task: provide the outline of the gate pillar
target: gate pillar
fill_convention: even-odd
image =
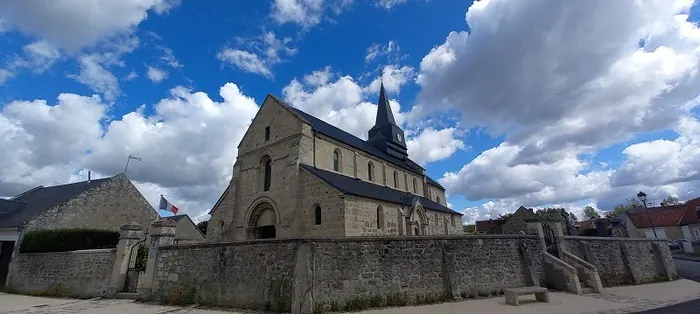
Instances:
[[[135,223],[133,224],[125,225],[120,228],[120,237],[118,242],[116,255],[107,295],[112,296],[116,293],[123,291],[127,273],[131,250],[132,246],[141,240],[143,240],[143,227],[140,225]]]

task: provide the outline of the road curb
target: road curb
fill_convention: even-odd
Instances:
[[[684,257],[681,257],[673,256],[674,259],[678,259],[685,260],[689,261],[700,262],[700,259],[696,259]]]

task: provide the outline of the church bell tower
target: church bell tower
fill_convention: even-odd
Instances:
[[[403,160],[407,158],[408,154],[403,130],[396,124],[385,89],[382,81],[381,85],[375,125],[368,131],[368,142],[386,153],[392,156]]]

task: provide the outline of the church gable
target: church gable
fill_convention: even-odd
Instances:
[[[299,116],[277,100],[274,96],[268,95],[250,125],[242,139],[238,147],[239,151],[239,155],[244,154],[257,149],[263,147],[292,135],[301,133],[303,123]]]

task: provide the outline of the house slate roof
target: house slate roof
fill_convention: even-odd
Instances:
[[[417,173],[421,174],[425,171],[421,166],[409,159],[403,160],[397,158],[389,155],[366,141],[355,136],[325,122],[318,118],[292,106],[273,95],[269,94],[275,101],[291,110],[300,116],[310,124],[313,129],[320,133],[346,144],[385,160],[402,168]],[[428,184],[444,189],[439,183],[426,175]]]
[[[323,170],[304,164],[299,164],[301,168],[329,185],[342,192],[347,194],[400,204],[407,205],[413,205],[413,199],[418,198],[422,206],[426,209],[450,214],[463,215],[433,201],[424,197],[368,182],[353,178],[340,174]]]
[[[23,223],[39,215],[50,208],[63,203],[83,192],[98,186],[103,183],[111,179],[111,177],[62,185],[47,187],[40,186],[19,195],[9,200],[4,200],[0,201],[0,228],[21,227]]]
[[[656,207],[649,207],[648,211],[642,208],[632,209],[625,211],[635,226],[639,228],[651,227],[674,226],[681,225],[682,219],[686,214],[687,208],[686,204],[677,205]]]
[[[580,221],[574,224],[574,227],[580,229],[586,229],[592,226],[595,227],[594,222],[596,220],[590,219],[588,220]]]
[[[162,217],[177,222],[178,222],[182,219],[189,216],[186,214],[182,214],[180,215],[175,215],[167,217]]]
[[[478,232],[483,232],[487,233],[492,232],[493,228],[497,226],[497,220],[490,219],[490,220],[475,221],[475,230]]]

